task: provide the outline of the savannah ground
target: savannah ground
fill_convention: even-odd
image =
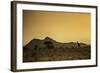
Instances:
[[[91,50],[89,46],[88,47],[80,48],[82,47],[78,48],[38,48],[34,50],[33,49],[34,53],[32,51],[28,53],[30,55],[27,57],[28,56],[24,57],[23,58],[23,62],[32,62],[47,61],[56,61],[71,60],[79,60],[90,59],[91,57]]]

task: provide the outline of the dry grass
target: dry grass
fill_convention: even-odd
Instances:
[[[91,58],[91,54],[90,56],[91,52],[90,47],[85,47],[87,48],[48,48],[50,49],[46,48],[39,48],[34,52],[36,53],[28,57],[23,57],[23,62],[31,62],[46,61],[55,61],[70,60],[77,60],[86,59],[90,59]]]

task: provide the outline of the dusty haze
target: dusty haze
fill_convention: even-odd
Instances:
[[[90,44],[90,39],[91,38],[90,34],[91,36],[90,31],[91,31],[90,26],[91,28],[90,23],[90,14],[88,13],[82,13],[66,12],[53,12],[47,11],[49,12],[43,11],[32,11],[24,10],[23,13],[23,45],[26,45],[28,42],[34,38],[43,39],[48,36],[56,40],[56,41],[63,42],[70,42],[74,41],[73,42],[77,41],[82,42],[89,44]]]

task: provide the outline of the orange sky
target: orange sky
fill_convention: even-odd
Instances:
[[[35,39],[33,38],[43,39],[47,36],[51,37],[52,38],[57,41],[62,42],[77,42],[75,41],[83,42],[89,44],[90,44],[90,39],[91,37],[90,34],[91,36],[90,31],[91,31],[90,26],[90,14],[88,13],[76,13],[72,12],[74,13],[70,12],[51,12],[47,11],[49,12],[44,11],[46,12],[42,11],[28,11],[24,10],[23,13],[23,45],[27,44],[30,40]]]

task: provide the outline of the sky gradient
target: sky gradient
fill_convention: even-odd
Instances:
[[[48,36],[49,37],[50,37],[59,42],[75,42],[77,41],[85,43],[90,44],[91,40],[90,41],[91,35],[91,30],[90,26],[91,28],[90,23],[91,25],[90,21],[91,23],[90,19],[91,17],[89,16],[92,16],[88,13],[82,13],[66,12],[53,12],[47,11],[49,12],[43,11],[30,11],[24,10],[23,13],[23,45],[25,45],[30,41],[35,38],[39,39],[43,39]]]

